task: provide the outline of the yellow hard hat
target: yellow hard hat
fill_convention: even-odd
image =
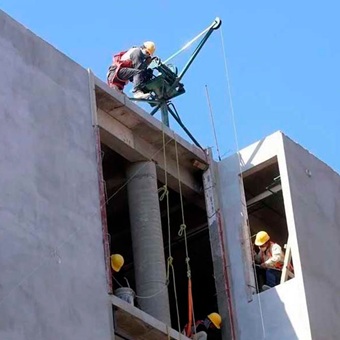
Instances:
[[[118,254],[114,254],[110,256],[111,261],[111,265],[112,269],[116,272],[119,272],[122,267],[124,264],[124,259],[122,255]]]
[[[154,42],[150,41],[147,41],[143,43],[143,45],[150,55],[153,55],[156,49]]]
[[[265,244],[266,242],[270,240],[270,237],[267,232],[263,231],[261,231],[256,234],[255,245],[257,246],[261,246]]]
[[[220,329],[222,321],[221,317],[218,313],[214,312],[208,315],[209,320],[214,324],[214,326],[218,329]]]

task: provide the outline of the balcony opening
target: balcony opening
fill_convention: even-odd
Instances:
[[[247,207],[248,219],[251,237],[254,251],[255,266],[253,273],[256,277],[257,286],[256,291],[261,292],[286,281],[294,277],[293,262],[291,258],[291,252],[282,190],[281,181],[277,157],[271,159],[244,172],[242,176]],[[255,245],[256,235],[258,235],[257,243],[264,244],[265,248],[261,248]],[[260,231],[265,233],[258,234]],[[280,247],[282,252],[280,256]]]
[[[110,245],[110,254],[121,254],[124,258],[124,265],[118,273],[114,273],[112,279],[113,292],[121,286],[125,287],[129,286],[136,292],[132,241],[129,216],[128,196],[125,171],[128,161],[107,146],[102,143],[102,164],[107,203],[106,208],[108,238]],[[195,316],[196,320],[203,319],[211,312],[218,312],[212,259],[206,213],[205,209],[183,198],[187,237],[188,250],[190,261]],[[172,275],[168,287],[172,328],[178,330],[178,323],[176,301],[178,308],[181,332],[188,320],[188,284],[186,258],[184,238],[178,234],[182,221],[182,214],[179,194],[169,188],[170,239],[170,243],[168,237],[167,207],[166,200],[160,201],[160,210],[164,243],[165,259],[168,259],[170,246],[175,274],[175,287],[177,295],[176,300]],[[127,337],[126,330],[120,332],[120,325],[115,324],[115,332],[117,337]],[[220,332],[216,331],[212,339],[220,339]],[[134,307],[140,308],[137,297],[134,301]],[[158,187],[164,186],[162,182],[158,182]]]

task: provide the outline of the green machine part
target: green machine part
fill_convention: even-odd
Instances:
[[[169,126],[169,112],[186,132],[196,145],[199,145],[181,121],[179,115],[170,107],[172,104],[170,100],[184,93],[185,93],[184,85],[181,81],[183,77],[202,48],[214,30],[216,30],[221,26],[221,22],[220,18],[216,18],[210,26],[204,31],[201,33],[205,33],[203,37],[180,73],[178,72],[177,68],[169,64],[163,64],[159,58],[155,57],[148,67],[148,77],[139,88],[142,92],[151,94],[150,99],[135,99],[133,100],[148,102],[153,109],[150,114],[153,115],[159,110],[161,111],[162,121],[166,126]]]
[[[154,59],[151,64],[149,68],[153,71],[157,71],[159,73],[142,85],[141,90],[144,92],[153,93],[156,99],[161,101],[165,100],[166,101],[185,93],[184,85],[178,81],[178,72],[177,68],[172,65],[166,65],[162,63],[159,59]],[[152,102],[149,104],[152,106],[158,105]]]

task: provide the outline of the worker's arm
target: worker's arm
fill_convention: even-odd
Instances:
[[[255,250],[253,250],[254,259],[255,263],[260,264],[261,264],[261,260],[262,258],[261,253],[261,249],[257,254]]]
[[[266,262],[265,260],[265,265],[270,268],[270,267],[274,267],[275,264],[283,261],[282,249],[281,248],[278,244],[275,243],[272,247],[271,251],[272,255]]]

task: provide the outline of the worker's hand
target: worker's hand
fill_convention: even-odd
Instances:
[[[265,264],[263,261],[263,264],[262,262],[260,266],[265,269],[266,268],[267,268],[266,262]]]
[[[161,59],[159,57],[155,56],[151,59],[154,61],[161,63]]]
[[[145,61],[145,63],[148,67],[152,61],[152,58],[151,57],[147,57]]]

